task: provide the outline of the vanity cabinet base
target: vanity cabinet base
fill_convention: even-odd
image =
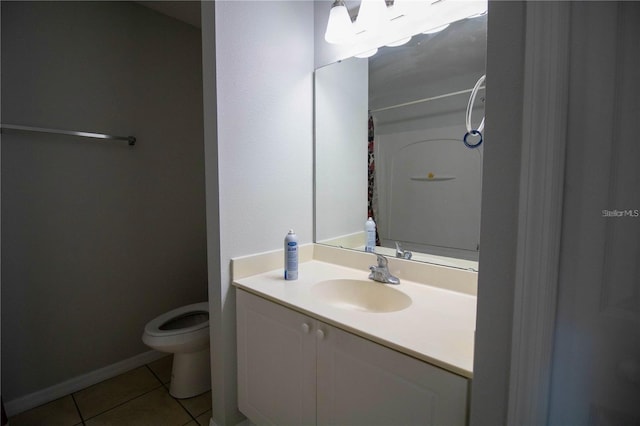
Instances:
[[[361,425],[366,426],[387,425],[465,425],[467,421],[467,404],[469,383],[467,379],[317,320],[242,290],[237,290],[239,408],[256,425]]]

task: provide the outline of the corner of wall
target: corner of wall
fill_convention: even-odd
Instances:
[[[478,277],[478,290],[477,323],[474,360],[474,379],[472,385],[470,425],[506,424],[510,367],[515,275],[518,228],[518,209],[520,174],[520,158],[522,126],[522,109],[524,77],[524,56],[525,2],[512,2],[490,1],[489,6],[487,52],[486,141],[484,154],[481,232],[482,249],[480,255],[481,268]]]

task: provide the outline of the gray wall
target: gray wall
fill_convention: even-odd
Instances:
[[[148,351],[140,340],[145,323],[165,310],[207,299],[201,57],[200,30],[130,2],[2,2],[2,99],[3,123],[136,136],[139,143],[131,149],[125,142],[101,141],[62,136],[4,132],[2,140],[2,389],[5,402]]]

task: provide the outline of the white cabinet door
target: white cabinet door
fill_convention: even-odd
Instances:
[[[320,327],[323,334],[317,345],[317,425],[373,426],[378,425],[445,425],[450,426],[465,425],[467,420],[467,405],[468,383],[466,379],[367,340],[322,323]]]
[[[303,315],[238,289],[237,296],[238,387],[239,409],[257,425],[275,425],[279,426],[298,425],[314,425],[316,421],[316,322]]]

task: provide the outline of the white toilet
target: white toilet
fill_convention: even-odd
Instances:
[[[209,340],[209,319],[208,302],[203,302],[177,308],[161,315],[146,324],[142,339],[145,344],[156,350],[174,354],[173,361],[170,388],[170,394],[176,398],[189,398],[205,392],[211,388],[210,373]]]

